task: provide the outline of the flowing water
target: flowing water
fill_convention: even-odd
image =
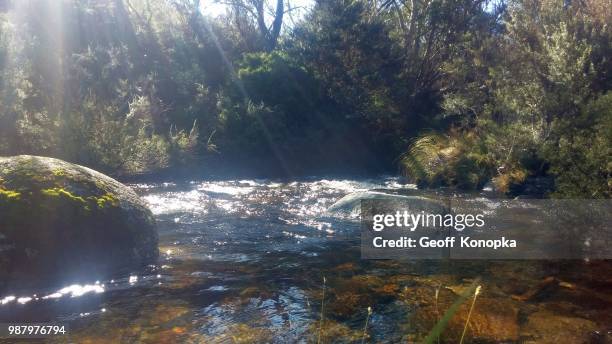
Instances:
[[[593,286],[578,287],[571,283],[571,273],[553,292],[528,294],[550,274],[562,271],[558,265],[511,262],[367,261],[360,259],[359,214],[349,208],[332,212],[327,210],[346,195],[370,192],[424,194],[412,185],[402,185],[397,178],[382,177],[371,180],[344,180],[308,179],[296,181],[246,180],[224,181],[197,181],[132,185],[149,204],[158,221],[160,238],[160,260],[158,265],[111,279],[24,294],[0,295],[0,322],[34,320],[69,324],[70,337],[56,340],[93,343],[190,342],[196,343],[309,342],[338,342],[406,342],[425,335],[440,316],[439,309],[447,306],[477,278],[484,287],[482,303],[498,310],[493,321],[484,315],[474,319],[486,329],[480,335],[487,341],[514,341],[526,336],[550,335],[561,318],[572,332],[582,328],[587,335],[606,336],[611,300],[609,292],[592,295]],[[532,321],[529,314],[542,314]]]

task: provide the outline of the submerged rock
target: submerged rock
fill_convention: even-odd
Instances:
[[[558,343],[584,343],[588,342],[597,327],[595,323],[589,320],[583,318],[562,316],[548,311],[539,311],[529,315],[525,325],[521,330],[521,334],[526,340],[526,342],[549,343],[553,344]]]
[[[158,255],[155,221],[149,209],[130,188],[105,175],[84,167],[52,158],[25,156],[0,158],[0,282],[0,288],[11,282],[35,279],[34,284],[73,280],[81,278],[103,277],[120,270],[135,268],[155,261]]]
[[[518,320],[519,308],[512,302],[506,299],[483,297],[477,301],[469,320],[467,336],[468,342],[487,343],[516,342],[519,337],[519,329]],[[471,304],[470,300],[462,305],[459,310],[451,319],[442,335],[443,342],[458,343],[461,336],[468,317],[469,309]],[[437,311],[434,305],[427,305],[422,307],[417,310],[417,321],[421,324],[427,324],[429,328],[433,328],[440,317],[446,309],[447,304],[443,304],[443,312]]]
[[[361,191],[348,194],[337,201],[326,210],[329,212],[351,212],[359,209],[362,200],[368,200],[389,201],[409,207],[412,211],[424,211],[434,213],[443,213],[447,212],[447,206],[438,200],[427,198],[428,197],[390,194],[378,191]]]
[[[466,335],[467,342],[482,343],[496,343],[517,342],[519,338],[519,303],[507,297],[489,296],[485,289],[484,294],[478,298],[469,319],[468,329]],[[471,288],[469,283],[433,287],[419,284],[417,286],[403,289],[402,298],[414,307],[414,316],[410,321],[416,332],[424,336],[430,332],[443,317],[445,313],[460,296]],[[440,336],[440,343],[458,343],[467,320],[473,296],[470,296],[451,317],[446,327]]]

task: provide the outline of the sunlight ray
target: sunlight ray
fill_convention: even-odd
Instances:
[[[233,65],[226,54],[207,18],[201,17],[207,32],[212,38],[216,48],[220,54],[226,66],[230,72],[232,81],[238,88],[242,95],[245,107],[248,107],[251,98],[250,98],[244,85],[237,74]],[[266,139],[272,151],[284,172],[289,176],[293,175],[282,153],[279,148],[272,139],[272,136],[266,124],[259,115],[255,115],[256,119],[263,130]]]

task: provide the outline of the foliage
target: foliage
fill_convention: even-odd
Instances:
[[[313,105],[320,102],[315,80],[303,69],[293,63],[285,54],[275,52],[246,54],[238,64],[236,72],[236,79],[221,97],[220,108],[220,153],[242,159],[269,157],[278,164],[285,164],[296,156],[297,150],[305,147],[311,133],[310,128],[319,109]]]
[[[547,146],[544,153],[551,165],[551,172],[556,175],[557,190],[555,196],[570,198],[609,198],[612,194],[612,163],[611,159],[612,153],[612,94],[608,93],[588,103],[582,110],[579,117],[572,121],[559,121],[557,131],[565,133],[558,138],[556,145]]]
[[[610,96],[612,59],[609,1],[491,0],[375,1],[358,0],[318,1],[298,19],[288,0],[228,0],[227,14],[212,18],[202,12],[199,0],[104,0],[100,1],[36,0],[8,2],[0,8],[0,155],[27,153],[54,156],[118,175],[153,173],[166,168],[204,164],[209,173],[227,165],[241,171],[292,176],[329,171],[356,172],[391,172],[399,166],[409,178],[422,185],[475,189],[492,180],[499,190],[511,193],[534,178],[555,178],[555,197],[610,197]]]
[[[398,77],[402,72],[401,56],[390,38],[390,29],[384,22],[384,16],[373,16],[372,9],[368,2],[347,0],[331,2],[319,2],[303,23],[294,29],[292,41],[287,43],[289,52],[302,64],[314,74],[329,100],[328,105],[333,108],[334,116],[331,120],[333,124],[347,122],[358,128],[365,128],[372,133],[370,145],[380,146],[387,155],[380,158],[390,161],[396,158],[403,140],[402,133],[406,128],[403,122],[406,115],[399,112],[399,102],[404,86]]]
[[[455,87],[446,95],[443,104],[445,115],[454,119],[456,124],[478,135],[487,148],[489,157],[495,164],[494,183],[500,191],[509,192],[532,177],[553,176],[556,180],[556,192],[552,195],[560,197],[609,197],[609,155],[603,147],[609,146],[609,136],[602,125],[605,121],[593,116],[592,102],[605,102],[603,94],[609,87],[610,61],[605,57],[610,54],[610,28],[605,23],[605,15],[595,14],[600,1],[574,2],[538,1],[525,0],[521,1],[509,1],[501,34],[474,38],[463,56],[447,64],[452,82],[464,87]],[[602,118],[606,116],[604,111],[598,110]]]
[[[474,134],[468,133],[451,132],[451,135],[433,134],[426,134],[416,139],[412,144],[407,154],[403,156],[401,161],[404,173],[411,181],[423,186],[451,186],[463,189],[474,189],[482,187],[492,173],[493,164],[487,153],[486,146],[482,144]]]

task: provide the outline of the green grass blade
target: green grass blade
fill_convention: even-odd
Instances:
[[[476,288],[479,284],[479,279],[474,280],[468,289],[464,291],[445,313],[443,317],[439,320],[429,333],[425,339],[423,343],[430,344],[434,344],[444,331],[448,323],[459,309],[462,304],[473,295]]]

